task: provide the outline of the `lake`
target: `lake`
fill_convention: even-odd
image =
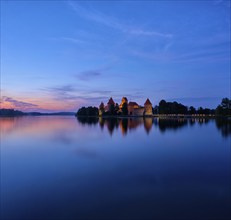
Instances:
[[[168,219],[185,220],[189,219],[216,220],[231,219],[231,120],[186,119],[162,119],[154,118],[112,119],[76,118],[72,116],[49,116],[29,117],[0,118],[1,128],[1,219],[18,220],[72,220],[92,219],[107,220],[120,219],[125,220]]]

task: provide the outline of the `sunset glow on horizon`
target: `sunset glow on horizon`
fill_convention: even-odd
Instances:
[[[142,105],[148,97],[154,106],[162,99],[179,102],[188,106],[216,108],[223,97],[230,97],[230,1],[212,1],[114,1],[110,2],[102,1],[1,1],[1,93],[0,108],[12,108],[27,112],[37,111],[46,112],[71,111],[75,112],[82,106],[99,106],[100,102],[106,103],[111,96],[118,104],[124,96],[130,101],[134,101]]]

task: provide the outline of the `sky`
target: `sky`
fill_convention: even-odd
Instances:
[[[148,97],[154,106],[162,99],[179,102],[188,106],[216,108],[222,98],[230,96],[230,1],[221,0],[175,1],[81,1],[18,1],[1,1],[1,108],[12,108],[24,111],[39,111],[43,112],[62,111],[75,111],[82,106],[98,106],[102,100],[105,104],[111,96],[116,102],[120,103],[123,96],[127,97],[129,101],[135,101],[142,106]]]

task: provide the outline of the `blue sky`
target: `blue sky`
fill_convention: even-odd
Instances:
[[[212,1],[204,1],[45,1],[1,1],[1,107],[12,107],[26,111],[36,110],[45,111],[75,111],[83,105],[94,105],[98,106],[101,101],[106,102],[111,95],[118,103],[124,95],[130,100],[143,104],[148,96],[155,106],[162,99],[181,102],[186,105],[209,107],[215,108],[223,97],[230,97],[230,1],[216,0]]]

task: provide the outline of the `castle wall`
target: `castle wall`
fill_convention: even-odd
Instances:
[[[133,116],[143,116],[144,112],[144,108],[135,108],[133,112]]]

